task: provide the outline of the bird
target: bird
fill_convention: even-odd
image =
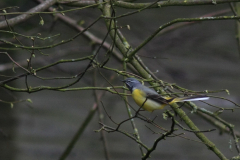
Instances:
[[[200,95],[184,97],[165,97],[160,95],[154,90],[148,87],[141,84],[137,79],[133,78],[128,78],[124,80],[121,81],[124,82],[130,91],[135,102],[135,103],[143,109],[147,111],[152,112],[155,110],[164,109],[165,106],[174,103],[179,102],[192,101],[207,100],[210,98],[205,95]]]

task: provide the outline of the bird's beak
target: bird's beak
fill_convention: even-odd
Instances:
[[[124,80],[120,80],[125,83],[127,81]]]

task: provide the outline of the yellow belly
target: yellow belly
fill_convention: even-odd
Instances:
[[[163,109],[166,104],[160,104],[152,100],[148,99],[147,100],[146,102],[146,94],[141,91],[137,89],[136,89],[132,92],[132,96],[134,100],[136,103],[137,104],[142,108],[147,111],[151,112],[158,109]]]

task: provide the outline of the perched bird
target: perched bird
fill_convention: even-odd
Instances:
[[[209,99],[209,97],[201,95],[186,97],[180,97],[182,98],[175,97],[177,98],[169,97],[164,97],[158,94],[156,91],[141,84],[137,79],[133,78],[128,78],[122,81],[127,85],[127,86],[132,94],[132,96],[137,105],[147,111],[152,112],[155,110],[162,109],[167,105],[178,102],[190,101],[207,100]]]

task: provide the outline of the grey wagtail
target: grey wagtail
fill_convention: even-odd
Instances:
[[[137,105],[138,105],[142,108],[147,111],[152,112],[155,110],[162,109],[167,105],[178,102],[191,101],[208,100],[209,98],[209,97],[201,95],[186,97],[180,97],[182,98],[175,97],[177,98],[169,97],[164,97],[160,95],[154,90],[147,87],[141,84],[137,79],[133,78],[128,78],[122,81],[125,83],[132,94],[132,96]]]

